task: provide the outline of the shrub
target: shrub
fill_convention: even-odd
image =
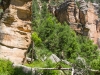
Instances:
[[[11,62],[9,60],[1,59],[0,60],[0,75],[31,75],[31,72],[27,73],[24,73],[22,68],[16,68],[18,67],[15,68],[13,67]]]
[[[24,69],[20,67],[15,67],[14,70],[13,75],[31,75],[31,72],[26,73],[22,70]]]
[[[35,46],[40,46],[42,43],[41,38],[39,38],[38,34],[35,32],[33,32],[32,35],[32,39],[34,42]]]
[[[2,73],[4,73],[8,75],[12,75],[14,70],[13,71],[12,64],[9,60],[1,59],[0,60],[0,73],[4,74]]]
[[[100,70],[100,57],[98,57],[98,58],[93,60],[91,63],[91,67],[96,70]]]

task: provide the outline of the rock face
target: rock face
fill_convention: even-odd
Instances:
[[[82,35],[87,36],[94,41],[95,44],[98,44],[99,48],[100,46],[100,22],[98,16],[98,5],[93,3],[88,2],[87,4],[84,0],[66,0],[65,2],[60,5],[60,6],[55,9],[55,15],[60,22],[63,23],[65,21],[69,24],[72,29],[74,29],[77,33]]]
[[[4,58],[8,59],[17,64],[21,64],[24,57],[24,53],[28,50],[27,49],[31,42],[31,12],[32,0],[10,0],[10,4],[8,8],[6,9],[5,10],[2,17],[0,21],[0,58]],[[3,0],[6,1],[8,0]]]

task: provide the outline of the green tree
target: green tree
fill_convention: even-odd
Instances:
[[[66,23],[62,24],[57,21],[55,17],[53,17],[50,13],[46,12],[45,16],[41,16],[44,18],[38,26],[36,30],[38,30],[35,32],[37,32],[39,37],[41,38],[42,42],[46,48],[47,48],[58,55],[59,57],[63,56],[61,54],[63,51],[65,58],[66,58],[70,60],[71,59],[73,59],[73,62],[75,58],[79,55],[90,61],[91,58],[91,61],[93,57],[94,59],[96,55],[97,54],[95,50],[97,49],[97,46],[93,44],[93,42],[87,38],[85,37],[80,36],[78,37],[75,32],[71,29],[70,28]],[[89,54],[90,56],[87,55]]]
[[[69,58],[67,59],[72,58],[76,57],[79,50],[78,43],[77,44],[77,39],[76,39],[77,37],[74,31],[70,29],[70,28],[66,23],[62,25],[62,24],[57,21],[55,17],[54,17],[50,14],[48,13],[45,17],[44,21],[42,22],[38,29],[39,36],[43,42],[44,45],[50,50],[55,53],[59,56],[62,54],[60,54],[63,50],[65,57]]]
[[[85,58],[88,62],[91,62],[92,60],[97,58],[98,56],[97,45],[93,44],[93,41],[92,41],[88,38],[84,36],[78,36],[78,41],[80,45],[80,50],[81,50],[79,54],[80,54],[80,56]]]

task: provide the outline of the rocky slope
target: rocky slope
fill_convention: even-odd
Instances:
[[[3,15],[0,21],[0,58],[5,58],[10,60],[15,63],[20,64],[21,64],[24,57],[24,53],[25,53],[31,41],[31,12],[32,0],[10,0],[10,4],[8,4],[7,0],[2,0],[6,3],[4,4],[9,6],[6,9],[5,8],[6,7],[2,7],[2,9],[5,9],[4,11]]]
[[[64,0],[66,1],[59,6],[55,8],[56,7],[52,8],[54,7],[50,8],[55,10],[55,12],[53,11],[55,16],[56,16],[58,20],[62,23],[65,21],[70,25],[70,27],[76,31],[76,33],[86,36],[87,36],[94,41],[95,44],[98,44],[99,48],[100,46],[100,23],[99,19],[98,14],[100,14],[99,12],[99,8],[98,4],[89,2],[88,3],[83,0]]]

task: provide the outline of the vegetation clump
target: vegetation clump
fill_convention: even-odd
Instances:
[[[0,59],[0,75],[31,75],[31,72],[27,73],[25,73],[23,72],[23,68],[19,67],[20,68],[16,67],[13,67],[13,63],[11,61],[3,59]]]

